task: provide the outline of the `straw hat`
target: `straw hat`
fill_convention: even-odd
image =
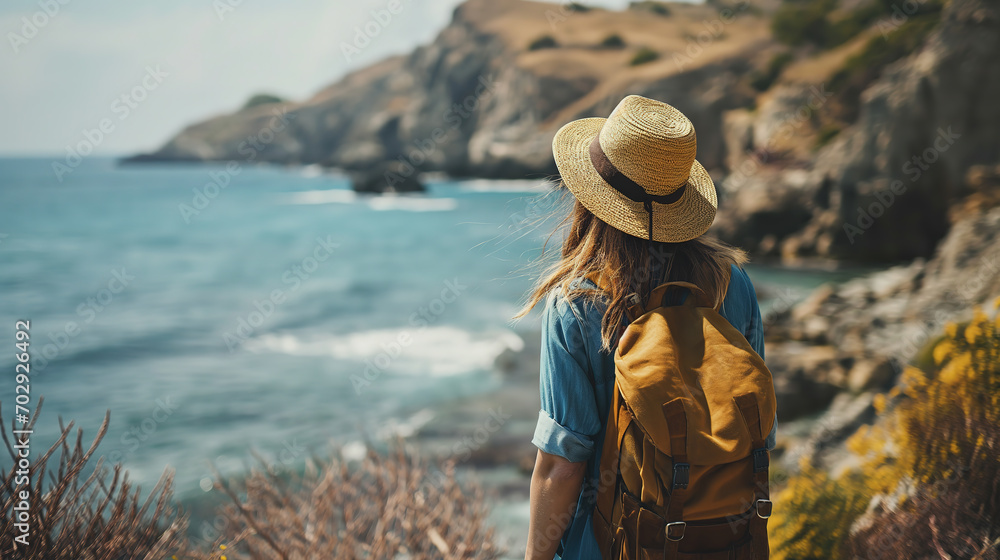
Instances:
[[[585,118],[568,123],[557,132],[553,141],[554,158],[564,183],[582,204],[596,216],[613,227],[634,236],[664,242],[680,242],[698,237],[709,229],[717,209],[717,198],[713,181],[702,165],[696,161],[696,133],[690,120],[675,108],[665,103],[631,94],[622,100],[608,118]]]

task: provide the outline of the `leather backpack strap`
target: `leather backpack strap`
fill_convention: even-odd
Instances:
[[[769,556],[769,547],[767,537],[767,523],[772,511],[772,503],[769,498],[769,484],[768,480],[769,462],[769,453],[765,445],[765,436],[761,422],[757,400],[755,394],[749,393],[733,398],[748,427],[752,440],[751,444],[752,468],[752,480],[754,487],[754,500],[749,525],[754,560],[766,560]]]
[[[663,409],[670,435],[671,456],[673,463],[673,470],[670,495],[667,507],[664,546],[664,560],[673,560],[677,558],[679,543],[684,536],[686,524],[683,520],[683,513],[688,489],[690,466],[687,459],[686,447],[687,433],[687,423],[682,399],[678,397],[664,404]]]
[[[599,545],[609,547],[601,552],[613,558],[615,545],[622,537],[620,519],[616,517],[615,506],[621,492],[620,459],[622,440],[632,420],[631,414],[625,406],[616,382],[609,412],[603,445],[601,462],[599,466],[597,497],[595,507],[595,526],[599,523],[607,527],[606,542],[599,542]],[[623,513],[618,511],[619,516]]]

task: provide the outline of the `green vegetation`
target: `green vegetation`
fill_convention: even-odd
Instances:
[[[638,66],[655,60],[659,58],[659,54],[655,51],[647,47],[642,47],[634,55],[630,62],[630,66]]]
[[[827,16],[835,6],[837,0],[821,0],[814,2],[787,1],[781,5],[772,18],[772,31],[777,40],[789,45],[796,46],[809,42],[821,45],[825,44],[828,25]]]
[[[577,2],[572,2],[567,4],[566,8],[571,11],[576,12],[587,12],[591,10],[591,7]]]
[[[846,42],[868,28],[881,18],[892,15],[902,9],[891,0],[871,0],[846,13],[837,12],[838,1],[834,0],[786,0],[775,13],[772,22],[772,30],[776,39],[788,45],[797,46],[808,43],[824,49],[833,48]],[[942,5],[940,0],[922,0],[911,13],[899,12],[909,20],[940,12]]]
[[[552,36],[548,35],[544,35],[534,40],[529,44],[528,49],[529,51],[533,51],[550,48],[554,48],[558,46],[558,44]]]
[[[827,123],[822,125],[818,131],[818,135],[815,148],[819,148],[827,144],[843,130],[839,125],[831,123]]]
[[[617,34],[611,34],[606,37],[601,41],[600,46],[602,48],[617,49],[624,48],[626,45],[625,41]]]
[[[256,94],[249,99],[242,108],[243,110],[258,106],[267,104],[280,103],[284,102],[285,100],[277,96],[269,94]]]
[[[794,55],[790,52],[786,51],[773,56],[769,62],[766,69],[763,71],[754,72],[751,78],[751,86],[758,91],[765,91],[770,88],[773,83],[779,76],[786,66],[794,60]]]
[[[858,557],[876,549],[883,558],[995,558],[1000,549],[1000,424],[1000,317],[991,318],[977,308],[968,324],[946,324],[943,337],[937,339],[915,360],[925,368],[907,367],[899,384],[886,395],[878,395],[873,402],[879,417],[873,426],[863,426],[848,440],[848,448],[860,465],[835,478],[807,464],[775,498],[775,513],[769,528],[773,559],[778,560]],[[896,507],[877,509],[856,525],[872,498],[896,500]]]
[[[630,2],[629,7],[630,10],[644,10],[658,15],[665,16],[671,15],[671,12],[668,6],[660,2],[649,0],[643,0],[641,1],[636,1]]]

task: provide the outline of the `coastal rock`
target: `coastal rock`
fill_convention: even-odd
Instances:
[[[894,373],[892,365],[889,360],[884,358],[866,359],[856,360],[847,375],[847,384],[850,391],[859,392],[866,390],[883,390],[889,387],[894,379]]]
[[[794,419],[824,409],[842,390],[842,379],[844,375],[838,362],[838,352],[831,346],[810,346],[795,341],[769,345],[767,359],[768,367],[772,374],[777,403],[778,421],[782,422]]]
[[[767,363],[775,378],[779,418],[783,422],[807,416],[829,404],[830,408],[817,422],[824,428],[810,436],[808,447],[797,446],[796,454],[810,456],[817,464],[831,468],[849,457],[840,444],[861,424],[873,419],[865,403],[874,392],[887,390],[898,380],[901,370],[917,358],[920,351],[940,334],[947,322],[966,320],[974,307],[989,308],[1000,295],[1000,205],[965,216],[954,224],[929,261],[917,260],[906,266],[899,266],[852,280],[838,286],[825,286],[788,311],[774,315],[766,331],[768,339]],[[823,317],[828,327],[819,337],[815,317]],[[795,466],[797,458],[787,464]]]
[[[871,423],[876,417],[873,392],[866,392],[859,394],[841,393],[836,397],[811,426],[806,437],[796,445],[790,447],[789,451],[780,458],[784,468],[795,471],[803,458],[809,458],[814,464],[826,467],[831,470],[842,469],[856,459],[842,445],[845,440],[857,431],[860,426]]]
[[[1000,50],[1000,5],[984,0],[955,0],[944,7],[939,25],[915,52],[887,66],[860,96],[858,118],[820,149],[820,116],[838,103],[835,92],[826,90],[833,73],[815,77],[815,83],[781,83],[757,98],[757,110],[736,109],[723,118],[729,175],[725,178],[718,236],[788,262],[811,256],[883,262],[930,256],[955,219],[948,210],[981,183],[989,185],[988,172],[1000,159],[1000,108],[992,100],[1000,97],[1000,60],[994,54]],[[965,175],[977,165],[986,175]]]
[[[390,162],[386,164],[375,165],[364,171],[355,171],[350,174],[353,191],[361,193],[387,193],[422,192],[426,189],[418,179],[413,168],[405,166],[397,162]]]

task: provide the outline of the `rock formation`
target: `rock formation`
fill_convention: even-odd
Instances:
[[[1000,9],[995,2],[980,0],[953,0],[943,10],[940,24],[917,51],[891,65],[861,94],[859,118],[826,146],[791,167],[780,158],[789,141],[810,140],[810,127],[799,125],[830,109],[809,99],[808,90],[832,75],[812,75],[813,83],[788,84],[768,92],[755,116],[739,111],[727,116],[726,130],[733,172],[725,183],[734,204],[725,209],[719,234],[786,258],[801,255],[816,255],[857,260],[896,261],[929,256],[948,229],[948,207],[966,194],[962,178],[971,166],[1000,162],[1000,108],[993,100],[1000,98],[1000,61],[994,54],[1000,51]],[[871,48],[891,48],[880,35],[873,35]],[[759,198],[774,200],[774,204],[760,204]],[[752,170],[750,174],[741,173],[742,165]],[[786,146],[775,138],[784,134]]]
[[[456,176],[517,177],[555,173],[550,147],[553,134],[563,123],[576,118],[607,114],[624,95],[635,93],[669,101],[690,116],[700,133],[699,159],[711,169],[722,170],[725,150],[720,132],[723,111],[750,104],[753,93],[743,78],[754,66],[746,53],[771,44],[767,18],[741,4],[731,8],[681,4],[671,7],[668,15],[651,15],[648,9],[576,12],[559,5],[519,0],[471,0],[456,8],[452,22],[429,44],[406,56],[393,58],[353,73],[301,103],[281,103],[252,107],[190,126],[142,161],[237,160],[326,165],[352,170],[394,160],[424,171],[442,171]],[[663,53],[657,61],[632,67],[629,60],[641,46]],[[535,39],[554,35],[559,47],[535,50],[528,48]],[[277,114],[290,122],[265,143]],[[626,43],[623,48],[603,48],[602,41],[615,34]]]

